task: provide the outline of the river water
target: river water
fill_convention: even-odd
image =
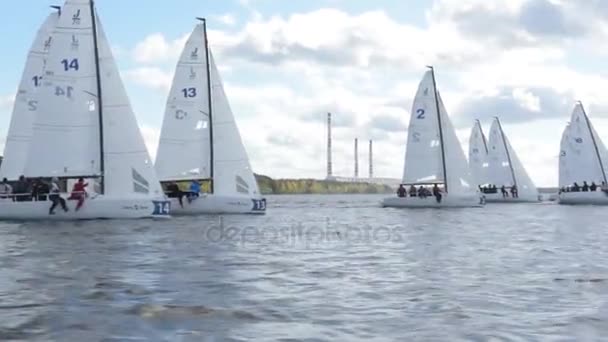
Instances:
[[[268,214],[262,217],[241,216],[178,218],[168,221],[97,221],[66,223],[0,223],[0,341],[425,341],[597,341],[608,338],[608,211],[601,207],[567,207],[550,203],[532,204],[488,205],[484,209],[424,210],[381,209],[377,205],[382,196],[368,195],[337,196],[270,196]]]

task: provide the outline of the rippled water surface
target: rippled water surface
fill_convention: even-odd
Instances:
[[[0,340],[57,341],[380,341],[596,341],[608,338],[608,209],[600,207],[567,207],[548,203],[527,205],[489,205],[483,209],[431,210],[395,210],[376,207],[381,196],[282,196],[269,198],[270,211],[263,217],[240,216],[176,218],[171,221],[96,221],[72,223],[0,224]]]

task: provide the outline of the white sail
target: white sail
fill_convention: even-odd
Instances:
[[[570,134],[570,126],[571,125],[567,124],[563,131],[560,143],[559,168],[559,187],[565,187],[570,186],[577,181],[574,177],[572,170],[572,164],[569,160],[572,152]]]
[[[223,85],[211,51],[210,52],[210,66],[212,102],[212,117],[214,141],[213,147],[214,147],[215,176],[214,180],[216,193],[224,195],[248,195],[256,197],[260,195],[257,182],[255,178],[233,114],[224,91]]]
[[[206,178],[210,177],[210,146],[213,146],[214,186],[214,194],[226,196],[237,195],[259,196],[259,190],[249,162],[248,156],[244,147],[217,68],[210,50],[209,72],[210,76],[213,135],[213,144],[211,144],[208,124],[209,118],[206,50],[204,24],[198,24],[187,42],[178,63],[166,109],[156,161],[156,166],[161,180],[177,180]]]
[[[92,23],[88,1],[66,1],[56,26],[52,33],[52,44],[49,50],[43,80],[43,84],[39,92],[39,107],[33,126],[33,136],[29,149],[25,170],[26,176],[79,176],[100,174],[99,123],[97,108],[97,92],[94,49],[92,34]]]
[[[407,184],[441,182],[445,182],[443,171],[442,153],[438,127],[437,105],[435,99],[435,92],[432,71],[430,70],[425,73],[420,83],[414,100],[408,128],[408,136],[405,157],[405,163],[403,175],[403,183]]]
[[[37,92],[38,88],[42,83],[43,69],[46,62],[47,53],[52,43],[51,33],[58,20],[59,14],[56,12],[49,15],[38,31],[35,39],[30,49],[15,100],[2,161],[0,168],[0,178],[6,178],[14,180],[24,173],[27,153],[32,134],[32,127],[36,111],[39,106],[37,98]]]
[[[498,118],[495,118],[490,129],[489,150],[488,154],[489,158],[489,174],[488,172],[489,183],[496,185],[496,187],[517,185],[518,195],[521,198],[529,198],[533,200],[538,199],[538,192],[534,184],[522,164],[502,129]]]
[[[104,136],[105,186],[105,193],[109,195],[124,196],[131,194],[150,195],[155,197],[164,196],[155,170],[127,94],[123,84],[109,44],[98,16],[97,21],[98,40],[99,52],[100,80],[102,91],[103,130]]]
[[[209,111],[207,84],[206,58],[203,25],[197,25],[186,43],[177,65],[172,85],[166,106],[156,158],[156,169],[160,180],[200,179],[209,177],[209,165],[210,161],[209,148],[209,129],[208,125]]]
[[[587,116],[582,105],[579,102],[574,108],[570,122],[569,135],[569,148],[571,153],[568,158],[568,163],[572,164],[571,172],[572,182],[577,182],[580,186],[585,180],[590,185],[592,181],[600,185],[604,180],[604,173],[602,167],[606,168],[606,163],[608,155],[606,148]]]
[[[469,164],[471,172],[471,177],[475,185],[487,184],[487,170],[488,166],[487,157],[487,142],[479,121],[476,121],[475,125],[472,127],[469,142]]]
[[[160,196],[162,192],[115,63],[109,45],[99,21],[96,16],[99,75],[98,79],[96,70],[97,60],[95,54],[91,9],[89,0],[67,0],[64,6],[56,27],[52,34],[53,44],[50,49],[40,96],[40,107],[34,123],[33,138],[29,149],[25,174],[29,177],[54,177],[101,176],[102,137],[103,145],[104,179],[105,193],[109,195],[146,194]],[[100,129],[98,81],[101,87],[103,136]]]
[[[443,144],[445,151],[447,181],[448,191],[452,193],[465,194],[470,194],[475,193],[477,187],[473,186],[470,171],[466,157],[456,134],[455,130],[447,113],[440,93],[438,91],[438,98],[441,116],[441,120],[443,139]]]

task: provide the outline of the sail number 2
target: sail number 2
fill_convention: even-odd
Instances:
[[[425,111],[424,109],[418,109],[417,111],[416,109],[417,119],[424,119]]]

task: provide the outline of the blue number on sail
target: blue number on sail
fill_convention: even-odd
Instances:
[[[56,86],[55,91],[55,95],[58,96],[65,96],[69,98],[73,97],[72,96],[73,87],[71,86],[66,86],[68,87],[64,89],[64,88],[60,86]]]
[[[185,98],[191,98],[196,97],[197,93],[196,88],[192,87],[190,88],[186,88],[182,89],[182,91],[184,95]]]
[[[417,119],[424,119],[425,112],[424,109],[419,109],[416,111],[417,115]]]
[[[255,200],[257,199],[252,199],[253,203],[253,207],[252,210],[255,211],[265,211],[266,209],[266,201],[265,199]]]
[[[32,76],[33,83],[34,81],[34,86],[36,87],[40,86],[40,83],[42,79],[42,76],[34,76],[33,78]]]
[[[65,59],[64,59],[60,62],[62,63],[64,67],[64,71],[69,71],[70,69],[77,70],[75,71],[79,70],[79,63],[77,58],[75,58],[71,60]]]

